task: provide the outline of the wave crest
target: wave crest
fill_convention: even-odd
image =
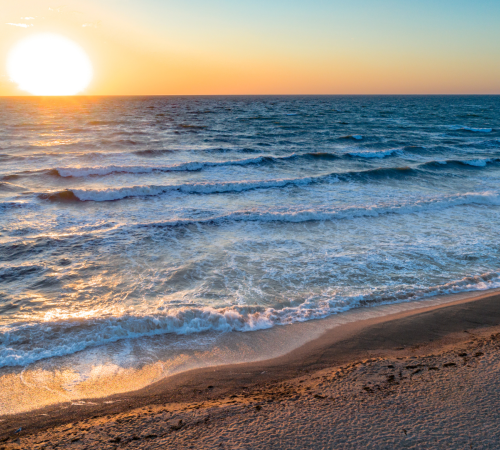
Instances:
[[[402,150],[400,149],[391,149],[387,150],[377,151],[372,151],[352,152],[346,153],[346,155],[354,157],[369,158],[384,158],[388,156],[393,156],[397,155],[398,156],[402,155]]]

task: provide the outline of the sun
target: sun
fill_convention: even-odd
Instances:
[[[91,61],[82,48],[74,42],[62,36],[55,34],[44,33],[30,36],[21,41],[10,51],[7,61],[7,70],[12,81],[16,83],[21,90],[26,91],[34,95],[47,96],[55,96],[74,95],[82,92],[92,80],[93,72]]]

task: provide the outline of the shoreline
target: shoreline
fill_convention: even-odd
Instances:
[[[83,405],[69,404],[58,404],[25,413],[0,416],[1,423],[0,441],[8,442],[70,423],[101,417],[127,413],[142,408],[164,406],[182,408],[186,405],[196,404],[198,408],[203,408],[203,404],[242,395],[317,372],[372,358],[404,358],[416,356],[423,352],[439,351],[456,346],[471,338],[471,334],[500,326],[500,292],[494,291],[472,296],[455,301],[344,324],[324,332],[321,336],[282,356],[262,361],[218,366],[191,370],[171,376],[137,391],[96,399]]]
[[[13,367],[0,369],[0,416],[17,415],[63,404],[80,406],[85,409],[96,401],[102,403],[106,398],[138,391],[166,379],[192,370],[269,360],[286,355],[315,340],[331,329],[367,319],[384,318],[399,313],[408,313],[425,308],[436,307],[462,300],[469,300],[482,295],[500,292],[499,288],[488,289],[449,294],[443,294],[410,301],[391,302],[357,307],[323,318],[246,332],[189,334],[184,336],[170,334],[122,340],[110,345],[100,346],[65,356],[58,356],[42,360],[25,367]]]

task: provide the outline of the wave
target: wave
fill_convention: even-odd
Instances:
[[[11,201],[3,201],[5,202],[0,202],[0,210],[5,210],[3,211],[10,209],[22,208],[28,206],[28,203],[19,202]]]
[[[422,176],[422,171],[417,167],[383,167],[358,171],[333,172],[302,178],[288,178],[264,180],[250,180],[219,182],[210,182],[190,183],[174,185],[145,185],[117,188],[95,189],[72,189],[38,194],[38,198],[54,201],[111,201],[134,197],[157,196],[176,191],[188,194],[214,194],[247,191],[257,189],[283,188],[289,186],[306,186],[314,183],[348,181],[355,179],[366,181],[386,178],[403,179],[411,176],[416,177]],[[425,167],[423,163],[420,167]]]
[[[341,139],[347,139],[362,140],[363,138],[363,136],[361,135],[345,135],[347,136],[342,136],[338,138]]]
[[[120,166],[115,165],[86,167],[66,167],[22,172],[25,173],[43,173],[54,176],[65,177],[74,177],[103,176],[118,173],[138,173],[136,174],[159,172],[182,171],[199,171],[209,167],[230,166],[241,166],[259,164],[284,162],[289,160],[312,159],[335,160],[343,157],[384,158],[388,156],[401,155],[402,153],[400,149],[391,149],[391,150],[367,152],[351,152],[341,155],[325,152],[311,152],[300,155],[295,153],[284,156],[262,155],[251,158],[237,160],[219,161],[190,161],[171,165],[159,166],[134,166],[130,165]]]
[[[322,318],[356,308],[374,305],[411,301],[442,294],[491,289],[500,286],[499,273],[491,272],[465,278],[440,285],[414,290],[401,290],[383,295],[370,294],[351,297],[338,297],[334,296],[315,302],[308,300],[298,306],[279,309],[256,306],[233,306],[224,308],[202,307],[185,307],[174,310],[141,315],[125,314],[118,316],[103,316],[86,319],[77,319],[35,323],[23,323],[0,327],[0,367],[11,366],[24,366],[50,357],[70,355],[83,350],[127,339],[167,334],[185,335],[210,331],[221,332],[245,332],[259,330]]]
[[[333,209],[312,209],[277,211],[267,210],[262,211],[254,210],[238,211],[223,215],[200,219],[179,219],[143,224],[139,226],[158,226],[163,227],[196,224],[214,224],[232,222],[274,222],[299,223],[313,221],[329,221],[360,218],[365,217],[375,217],[392,214],[407,214],[436,211],[459,206],[473,205],[500,206],[500,193],[488,191],[486,192],[458,194],[419,200],[405,203],[378,204],[362,207],[349,207]]]
[[[500,162],[500,158],[484,158],[486,159],[463,160],[436,160],[427,162],[421,165],[423,167],[427,166],[432,167],[440,167],[448,165],[466,166],[479,167],[477,168],[486,167],[488,164],[492,164]]]
[[[296,223],[347,220],[376,217],[394,214],[401,215],[420,213],[432,213],[455,207],[468,206],[500,206],[500,192],[485,191],[487,192],[475,192],[426,198],[404,202],[395,201],[355,207],[263,210],[256,209],[235,211],[226,214],[214,215],[202,218],[179,218],[161,221],[146,222],[102,228],[99,224],[91,229],[73,231],[65,235],[60,235],[56,238],[43,234],[30,236],[30,240],[24,239],[0,245],[0,254],[3,260],[11,261],[27,255],[34,255],[64,243],[67,239],[71,239],[84,233],[131,233],[134,229],[147,228],[168,228],[206,225],[213,226],[242,222],[271,223]],[[80,201],[72,192],[65,192],[68,197],[66,201]],[[15,204],[10,207],[19,207],[32,204]],[[64,201],[59,197],[56,201]]]
[[[256,164],[273,161],[281,159],[289,159],[296,156],[292,156],[285,158],[280,158],[268,156],[257,156],[259,157],[239,160],[219,161],[193,161],[171,165],[161,166],[105,166],[74,168],[70,167],[53,169],[47,173],[63,177],[83,177],[93,175],[106,175],[116,173],[147,173],[158,172],[181,171],[198,171],[207,167],[228,166],[240,166],[252,164]]]
[[[500,206],[500,193],[487,191],[485,192],[474,192],[422,199],[405,203],[399,202],[376,204],[367,206],[330,209],[321,208],[309,209],[281,210],[249,210],[237,211],[217,216],[212,216],[200,219],[175,219],[157,222],[139,223],[139,227],[160,227],[183,226],[195,224],[217,224],[235,222],[272,222],[299,223],[313,221],[329,221],[360,218],[365,217],[375,217],[392,214],[407,214],[437,211],[459,206],[475,205],[494,206]]]
[[[239,192],[257,189],[261,189],[283,187],[291,185],[297,186],[310,184],[330,176],[331,175],[311,177],[289,179],[275,179],[269,180],[247,181],[224,182],[218,183],[191,183],[176,185],[154,186],[137,186],[96,190],[73,189],[39,194],[39,198],[54,201],[98,201],[96,202],[119,200],[132,197],[156,196],[176,191],[191,194],[213,194],[220,193]]]
[[[366,180],[371,180],[383,178],[390,178],[401,179],[410,176],[420,176],[422,172],[417,168],[406,166],[400,167],[381,167],[367,170],[346,172],[337,174],[339,180],[348,181],[354,178],[358,178]]]
[[[455,125],[448,127],[452,130],[459,131],[471,132],[475,132],[477,133],[479,132],[484,133],[488,133],[493,131],[493,129],[491,128],[476,128],[465,126]]]
[[[0,191],[15,192],[24,189],[23,186],[22,186],[5,181],[0,181]],[[8,179],[8,176],[4,177]]]
[[[21,265],[23,266],[6,267],[0,268],[0,280],[4,283],[13,281],[17,281],[22,278],[42,272],[46,269],[41,265]]]
[[[63,153],[59,151],[51,151],[39,152],[28,154],[8,155],[9,159],[20,160],[41,159],[46,158],[50,158],[54,157],[58,158],[62,156],[64,157],[81,158],[85,159],[104,158],[110,156],[116,157],[118,156],[122,157],[126,157],[136,152],[119,151],[115,151],[108,148],[107,150],[99,151],[100,150],[84,151],[66,151]]]
[[[139,185],[127,187],[98,189],[68,189],[61,191],[39,193],[38,198],[56,201],[106,201],[119,200],[132,197],[139,197],[156,196],[176,191],[188,194],[212,194],[247,191],[257,189],[283,188],[289,186],[305,186],[315,183],[359,180],[366,181],[388,178],[399,179],[410,177],[423,177],[426,172],[420,169],[436,167],[440,168],[448,165],[469,166],[481,168],[500,160],[487,158],[472,160],[438,160],[430,161],[411,167],[407,166],[397,167],[382,167],[358,171],[333,172],[301,178],[284,178],[264,180],[250,180],[219,182],[206,182],[164,185]],[[64,168],[36,171],[31,172],[43,172],[54,176],[69,177],[101,176],[116,173],[144,173],[174,171],[197,171],[209,167],[257,164],[304,158],[334,159],[339,157],[326,153],[299,155],[294,154],[284,157],[274,157],[262,156],[247,159],[217,162],[190,162],[167,166],[104,166],[77,168]],[[3,182],[6,190],[8,184],[12,187],[16,186]]]
[[[194,152],[217,153],[225,153],[235,151],[235,152],[250,153],[258,153],[262,151],[260,150],[247,147],[239,148],[215,147],[210,148],[194,149],[193,150],[185,149],[176,149],[154,148],[135,150],[130,153],[144,157],[150,157],[161,156],[164,154],[179,152],[188,152],[192,151]],[[272,146],[269,144],[262,144],[265,146]]]
[[[395,168],[379,168],[360,171],[326,173],[321,175],[299,178],[290,178],[263,180],[251,180],[220,182],[212,182],[190,183],[174,185],[146,185],[116,188],[94,189],[69,189],[47,193],[37,194],[40,199],[55,201],[111,201],[134,197],[156,196],[176,191],[188,194],[212,194],[238,192],[260,189],[282,188],[289,186],[306,186],[314,183],[348,181],[354,178],[366,179],[391,178],[399,178],[421,174],[418,169],[407,167],[397,167]]]
[[[221,165],[238,165],[255,164],[265,162],[277,162],[297,159],[337,159],[357,157],[364,158],[384,158],[390,156],[401,156],[404,149],[395,149],[367,151],[352,151],[341,154],[325,152],[294,153],[282,156],[270,155],[257,155],[252,158],[226,161],[194,161],[164,166],[146,166],[144,170],[138,169],[129,169],[129,167],[144,167],[144,166],[113,166],[109,173],[134,171],[132,173],[146,173],[151,171],[194,170],[189,168],[198,164],[207,167]],[[92,151],[67,151],[62,155],[89,160],[96,158],[127,156],[134,155],[144,157],[152,157],[175,153],[174,149],[145,149],[129,151],[114,151],[111,145],[107,150],[98,151],[96,145],[86,146]],[[16,155],[0,154],[0,160],[25,160],[58,157],[62,156],[61,152],[57,151],[37,152],[26,155],[20,154]],[[221,152],[261,153],[261,150],[246,148],[237,149],[221,148],[209,148],[201,151],[210,153]],[[61,167],[62,171],[71,170],[82,171],[95,169],[93,167],[83,168]],[[98,165],[96,176],[107,171]],[[59,167],[54,169],[45,169],[46,173],[50,170],[59,171]],[[85,175],[63,175],[59,176],[87,176]],[[421,146],[413,149],[420,150]],[[57,175],[54,171],[53,175]]]
[[[460,163],[471,166],[480,167],[486,167],[488,163],[490,163],[498,161],[496,158],[495,160],[489,159],[477,159],[475,160],[468,160],[460,161]]]
[[[199,171],[209,167],[232,166],[241,166],[268,163],[283,162],[283,161],[301,159],[338,159],[336,155],[329,153],[314,152],[302,155],[294,154],[281,157],[262,155],[251,158],[237,160],[219,161],[190,161],[171,165],[159,166],[119,166],[113,165],[107,166],[85,167],[68,167],[44,170],[44,172],[50,175],[65,177],[82,177],[99,175],[102,176],[117,173],[146,173],[159,172],[182,171]]]
[[[345,155],[353,157],[370,158],[384,158],[388,156],[392,156],[396,155],[399,156],[403,153],[401,149],[388,149],[390,150],[374,151],[349,152],[345,154]]]
[[[1,181],[8,181],[15,180],[20,178],[20,175],[18,174],[8,174],[10,175],[6,175],[0,178]]]
[[[194,171],[203,169],[201,164],[191,163],[193,164],[183,164],[168,166],[118,166],[114,165],[106,166],[82,167],[67,167],[51,169],[44,172],[50,175],[64,177],[77,177],[98,176],[102,176],[117,173],[135,173],[139,174],[144,173],[175,171]]]

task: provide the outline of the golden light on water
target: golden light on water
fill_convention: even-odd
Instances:
[[[93,72],[91,61],[83,49],[76,43],[60,35],[46,33],[31,36],[21,41],[10,51],[7,62],[7,70],[12,81],[16,83],[21,90],[26,91],[34,95],[49,96],[55,96],[74,95],[82,92],[91,83]]]

